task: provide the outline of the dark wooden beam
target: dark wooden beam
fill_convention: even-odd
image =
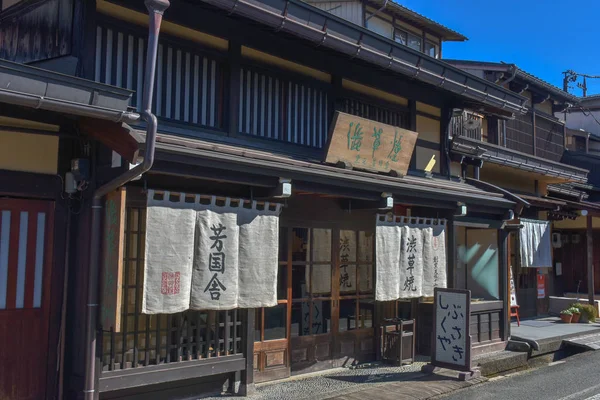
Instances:
[[[246,369],[246,361],[242,354],[205,359],[180,362],[174,362],[166,364],[146,366],[142,368],[133,368],[121,370],[109,371],[101,372],[99,382],[99,392],[108,392],[145,386],[153,384],[165,383],[180,380],[198,378],[206,376],[238,371]]]
[[[532,105],[542,103],[550,99],[550,94],[544,95],[542,95],[535,93],[532,92]]]
[[[130,127],[123,123],[116,123],[104,120],[88,118],[81,118],[78,123],[80,130],[91,138],[96,140],[103,144],[120,155],[125,159],[131,163],[136,163],[138,158],[140,147],[136,135]]]
[[[52,175],[24,172],[5,170],[0,170],[0,194],[4,196],[29,197],[33,197],[45,199],[55,199],[59,198],[62,191],[62,186],[60,178],[56,175]]]
[[[588,298],[589,304],[594,305],[595,296],[594,298],[595,291],[594,284],[593,247],[594,246],[593,239],[593,219],[592,214],[588,212],[587,218],[586,237],[587,241],[586,244],[587,256]]]
[[[408,102],[409,110],[409,130],[413,131],[417,131],[417,114],[416,101],[410,98]],[[409,167],[410,170],[416,170],[416,151],[413,151],[410,162]]]
[[[510,335],[510,319],[509,315],[510,311],[510,299],[508,293],[509,289],[508,276],[509,261],[508,246],[509,231],[505,229],[500,229],[498,238],[499,242],[499,282],[500,286],[499,291],[503,305],[504,311],[502,314],[502,340],[506,340]]]

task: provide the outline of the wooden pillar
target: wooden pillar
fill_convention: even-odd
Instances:
[[[499,291],[503,305],[504,311],[501,315],[503,316],[502,321],[502,339],[507,341],[510,336],[510,320],[509,316],[510,306],[510,297],[508,294],[509,290],[508,273],[509,264],[508,247],[509,230],[505,229],[501,229],[498,236],[499,244]]]
[[[247,309],[245,328],[243,338],[244,342],[243,349],[246,360],[245,370],[241,373],[241,382],[239,390],[239,394],[245,396],[252,395],[255,391],[254,377],[253,373],[254,369],[253,363],[254,359],[254,342],[255,320],[255,309]]]
[[[409,111],[409,130],[417,131],[417,114],[416,101],[409,99],[408,103]],[[409,170],[416,170],[416,145],[412,155],[409,166]]]
[[[449,160],[450,148],[450,141],[452,117],[453,113],[453,108],[445,106],[447,107],[442,108],[442,117],[440,123],[440,169],[441,175],[448,177],[449,180],[451,176],[450,158]]]
[[[586,234],[587,242],[587,261],[588,283],[588,296],[589,304],[594,304],[594,277],[593,254],[593,229],[592,225],[593,221],[592,216],[588,211],[587,220],[587,230]]]
[[[448,218],[447,227],[448,242],[447,255],[447,288],[455,288],[455,284],[456,280],[455,278],[456,270],[456,233],[454,221],[454,216],[452,215]]]
[[[537,154],[537,144],[536,123],[536,113],[535,106],[532,101],[531,113],[532,111],[532,126],[533,146],[533,155],[536,156]]]

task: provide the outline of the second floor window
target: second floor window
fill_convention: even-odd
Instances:
[[[422,39],[418,36],[396,28],[394,31],[394,40],[398,43],[405,45],[413,49],[418,51],[422,51]]]
[[[424,48],[424,53],[432,57],[437,58],[438,56],[437,46],[434,44],[428,41],[425,41]]]
[[[422,50],[421,44],[422,46],[422,39],[416,35],[408,34],[408,39],[407,46],[411,48],[418,51]]]
[[[405,45],[407,45],[407,33],[398,29],[395,29],[394,40],[398,43]]]

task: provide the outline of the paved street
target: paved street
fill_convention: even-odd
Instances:
[[[439,399],[450,400],[532,400],[536,399],[553,400],[600,400],[600,351],[580,354],[541,368],[524,372],[510,376],[493,379],[488,382],[441,397]]]

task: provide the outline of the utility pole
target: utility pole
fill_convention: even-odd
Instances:
[[[563,89],[565,92],[569,92],[569,83],[576,82],[579,77],[583,77],[583,83],[576,83],[577,87],[582,90],[583,97],[587,97],[587,79],[600,79],[600,75],[596,75],[582,74],[578,73],[573,70],[567,70],[562,72],[564,76],[563,81]]]

